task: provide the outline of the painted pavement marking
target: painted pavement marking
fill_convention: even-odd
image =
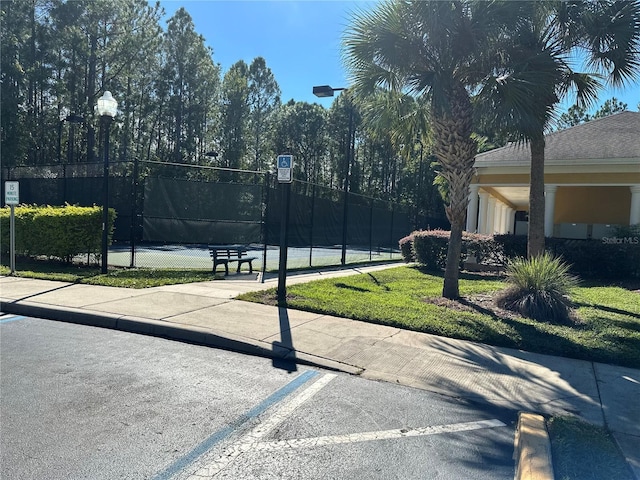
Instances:
[[[238,441],[229,446],[221,455],[188,477],[188,480],[207,479],[216,475],[243,453],[254,450],[259,441],[272,431],[276,427],[290,416],[295,410],[314,396],[332,380],[337,376],[333,374],[325,374],[315,382],[295,397],[275,410],[272,415],[264,421],[260,423]]]
[[[253,450],[264,451],[271,451],[288,449],[307,448],[322,446],[382,440],[403,438],[424,436],[492,428],[507,426],[503,422],[495,419],[480,421],[434,426],[412,429],[398,429],[383,431],[366,432],[360,433],[309,438],[273,441],[271,442],[261,442],[253,446]]]
[[[25,319],[27,317],[22,316],[18,316],[9,314],[2,314],[4,315],[0,315],[0,324],[3,324],[21,320]]]
[[[340,444],[415,437],[502,427],[507,426],[502,421],[495,419],[425,427],[421,428],[410,428],[308,438],[272,441],[260,441],[277,426],[285,420],[300,406],[312,398],[334,378],[334,374],[326,374],[302,392],[281,406],[270,416],[245,435],[225,449],[222,453],[212,461],[189,476],[186,480],[203,480],[213,478],[241,455],[248,452],[259,451],[274,451],[336,445]]]
[[[174,476],[187,468],[196,461],[200,457],[231,435],[249,421],[257,417],[274,405],[282,401],[305,383],[320,374],[313,370],[308,370],[303,373],[271,395],[259,404],[237,419],[228,426],[221,429],[210,436],[185,455],[178,459],[153,478],[156,480],[165,480]]]

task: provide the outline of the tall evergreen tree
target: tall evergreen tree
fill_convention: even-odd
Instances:
[[[250,111],[249,100],[249,70],[247,64],[242,60],[237,62],[225,73],[222,84],[221,121],[221,130],[223,166],[236,169],[245,167],[245,158],[247,151],[248,116]]]
[[[213,64],[211,50],[205,46],[204,38],[196,32],[192,18],[184,8],[180,8],[168,22],[164,43],[165,64],[163,70],[165,85],[162,89],[167,96],[165,115],[170,115],[173,124],[167,125],[169,132],[171,157],[174,162],[198,163],[200,154],[206,149],[204,138],[206,129],[203,125],[208,122],[212,99],[216,98],[217,86],[219,82],[218,67]]]
[[[269,150],[269,142],[273,135],[273,114],[280,105],[280,89],[271,69],[267,67],[265,59],[261,57],[256,57],[249,66],[248,79],[249,127],[251,138],[249,143],[253,154],[253,163],[250,167],[257,171],[265,169],[265,161],[274,155]]]

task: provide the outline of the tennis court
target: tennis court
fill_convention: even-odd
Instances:
[[[135,247],[133,264],[137,267],[150,268],[170,268],[203,269],[212,268],[212,262],[207,245],[201,244],[194,245],[180,244],[158,245],[149,244]],[[289,247],[287,254],[287,269],[340,265],[342,252],[341,246],[333,247]],[[346,264],[372,261],[395,260],[401,259],[400,251],[387,249],[370,252],[368,248],[346,248]],[[109,248],[108,262],[110,266],[127,267],[132,264],[132,253],[129,245],[120,245]],[[254,271],[262,271],[265,249],[261,244],[250,245],[247,256],[256,257],[253,265]],[[277,270],[279,266],[279,246],[268,246],[266,250],[266,270]]]

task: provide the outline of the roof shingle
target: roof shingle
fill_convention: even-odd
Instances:
[[[591,160],[602,159],[606,160],[640,158],[640,112],[626,111],[584,123],[567,129],[554,132],[545,136],[545,162],[554,163],[562,163],[567,160],[577,164],[581,160]],[[513,143],[506,146],[476,155],[475,167],[481,167],[485,163],[504,163],[504,165],[530,164],[530,150],[528,144],[517,144]]]

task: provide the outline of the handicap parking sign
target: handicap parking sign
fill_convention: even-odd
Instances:
[[[293,155],[279,155],[277,159],[277,165],[278,183],[292,183],[292,177]]]

